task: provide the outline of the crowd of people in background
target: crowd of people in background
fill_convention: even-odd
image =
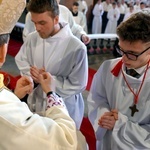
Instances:
[[[93,34],[98,33],[116,33],[116,27],[123,21],[130,17],[132,14],[142,10],[143,9],[147,7],[150,7],[150,1],[146,0],[109,0],[101,1],[103,0],[98,0],[94,7],[92,12],[94,16],[94,18],[92,24],[92,29],[95,28],[94,29],[96,30],[94,31],[93,30],[92,31]],[[101,30],[96,29],[95,29],[97,27],[101,27]],[[95,18],[98,17],[97,21],[95,21]],[[96,11],[97,13],[94,12]],[[96,31],[97,30],[97,32],[95,32]]]
[[[116,33],[116,29],[119,24],[123,21],[124,21],[132,15],[132,14],[142,10],[142,9],[150,7],[150,1],[148,0],[97,0],[96,4],[93,6],[91,14],[93,16],[92,23],[92,29],[89,29],[87,26],[87,17],[86,15],[88,11],[88,6],[85,0],[76,0],[78,1],[74,2],[71,10],[75,21],[78,24],[82,26],[86,33],[98,34],[103,33]]]

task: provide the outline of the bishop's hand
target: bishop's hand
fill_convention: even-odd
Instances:
[[[16,87],[14,91],[14,93],[18,98],[22,99],[26,94],[30,94],[32,92],[33,88],[33,82],[31,78],[26,76],[24,76],[20,78],[17,82]]]
[[[46,72],[44,72],[40,74],[38,78],[39,82],[40,83],[42,88],[45,93],[47,93],[51,91],[53,91],[53,86],[52,88],[54,80],[50,73]]]

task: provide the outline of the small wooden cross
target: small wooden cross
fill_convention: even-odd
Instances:
[[[134,105],[129,107],[131,110],[131,116],[133,117],[135,113],[136,112],[140,111],[136,108],[136,104],[134,104]]]

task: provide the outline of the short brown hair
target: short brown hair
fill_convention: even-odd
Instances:
[[[128,19],[120,24],[117,29],[117,34],[121,40],[125,40],[127,41],[134,42],[139,40],[145,43],[148,42],[150,42],[150,13],[149,11],[145,12],[147,11],[141,11],[139,12],[134,14]]]
[[[57,17],[55,16],[59,15],[59,8],[58,4],[56,0],[30,0],[27,6],[27,10],[34,13],[43,13],[47,11],[49,11],[52,15],[52,17]]]

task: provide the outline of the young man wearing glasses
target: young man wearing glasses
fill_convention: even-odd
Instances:
[[[125,22],[121,23],[117,29],[117,33],[119,38],[119,47],[118,52],[123,56],[120,58],[105,61],[100,67],[94,77],[88,100],[89,114],[89,118],[94,128],[97,140],[97,149],[101,150],[129,150],[134,149],[139,150],[143,149],[145,150],[150,149],[150,94],[149,90],[150,84],[150,21],[150,9],[149,9],[137,13],[133,15],[128,19]],[[138,73],[138,76],[133,76],[127,72],[131,69]]]

